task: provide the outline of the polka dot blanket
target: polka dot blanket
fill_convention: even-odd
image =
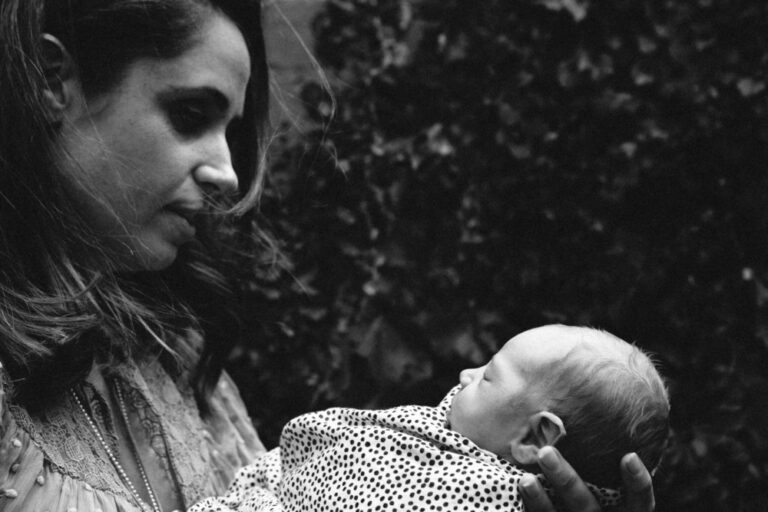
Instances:
[[[203,500],[190,508],[188,512],[258,512],[443,511],[524,511],[517,484],[524,472],[505,460],[478,447],[468,439],[448,428],[447,414],[457,386],[435,407],[405,406],[382,410],[367,410],[336,408],[300,416],[287,424],[282,433],[280,447],[259,458],[252,464],[241,469],[226,495]],[[589,486],[605,510],[618,504],[621,495],[616,491]]]

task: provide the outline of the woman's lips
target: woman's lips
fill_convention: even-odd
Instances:
[[[172,204],[165,207],[164,209],[183,218],[191,225],[195,225],[195,217],[197,217],[201,211],[202,207],[191,205],[187,206],[183,205],[176,205]]]
[[[171,223],[171,235],[175,243],[180,244],[191,241],[196,236],[195,219],[199,212],[199,209],[187,209],[175,207],[167,207],[163,209]]]

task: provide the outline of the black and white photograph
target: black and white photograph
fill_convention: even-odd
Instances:
[[[0,512],[763,512],[768,510],[768,3],[753,0],[0,0]]]

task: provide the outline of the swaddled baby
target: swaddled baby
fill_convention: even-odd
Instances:
[[[460,382],[437,407],[406,406],[376,411],[337,408],[300,416],[285,426],[279,447],[240,471],[226,496],[208,499],[194,506],[189,512],[217,510],[257,511],[482,510],[524,510],[517,486],[526,471],[537,471],[536,454],[543,445],[556,445],[579,473],[605,508],[617,504],[621,496],[613,489],[620,486],[619,461],[624,454],[635,451],[648,468],[658,465],[668,433],[669,400],[664,385],[651,360],[639,349],[606,332],[589,328],[552,325],[529,330],[514,337],[484,366],[461,372]]]

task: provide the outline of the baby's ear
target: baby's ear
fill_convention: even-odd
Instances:
[[[566,431],[562,420],[556,415],[547,411],[542,411],[530,416],[528,423],[528,427],[522,435],[514,439],[510,443],[510,450],[513,460],[520,464],[537,464],[537,454],[540,448],[547,445],[554,446],[559,439],[566,435]]]

